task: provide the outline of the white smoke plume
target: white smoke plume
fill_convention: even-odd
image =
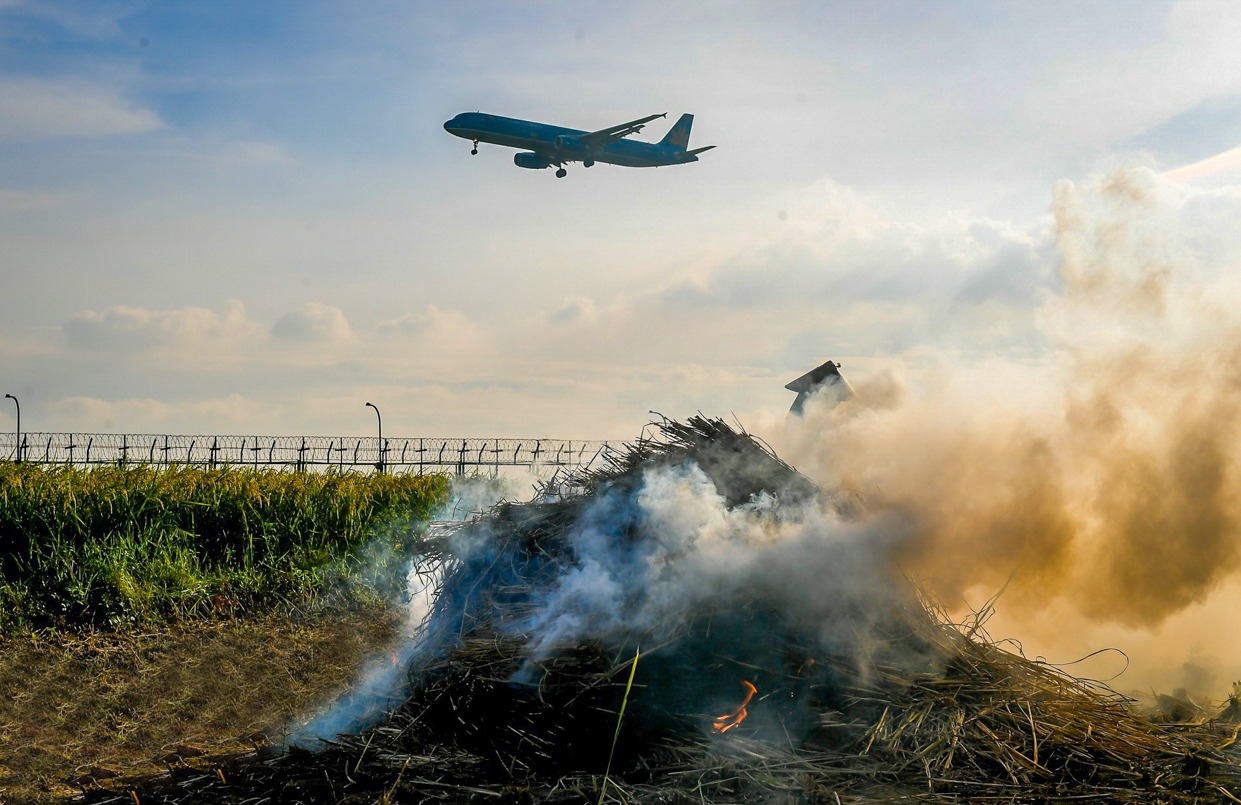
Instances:
[[[376,658],[360,667],[350,687],[320,707],[307,721],[286,726],[285,744],[313,748],[323,741],[381,719],[384,713],[401,703],[410,661],[421,646],[419,636],[433,603],[433,594],[439,580],[435,575],[426,575],[411,558],[402,573],[404,580],[402,600],[392,602],[401,608],[402,621],[390,644],[377,653]],[[432,528],[448,523],[459,523],[486,511],[504,500],[511,500],[529,484],[530,478],[464,476],[454,479],[450,501],[432,515]],[[375,543],[362,551],[390,555],[391,545],[384,535],[388,524],[379,524],[375,529]],[[375,573],[361,572],[362,577],[375,577]]]
[[[839,646],[865,635],[865,624],[842,616],[842,612],[886,614],[900,597],[886,554],[903,538],[900,522],[890,518],[859,521],[842,516],[825,500],[784,506],[767,493],[730,508],[710,478],[696,464],[654,467],[645,472],[634,500],[617,501],[604,494],[589,506],[567,535],[577,562],[554,581],[533,617],[519,628],[532,636],[531,653],[536,660],[560,646],[591,640],[614,641],[628,635],[641,635],[654,643],[673,639],[692,617],[757,601],[780,612],[782,624],[817,634],[823,646]],[[638,522],[640,534],[633,541],[617,539],[618,523]]]
[[[593,651],[619,659],[643,649],[637,730],[697,727],[710,734],[711,714],[734,708],[742,683],[758,688],[753,734],[781,742],[796,741],[816,722],[807,700],[796,694],[803,685],[838,696],[845,680],[868,680],[879,667],[932,672],[946,659],[913,587],[898,572],[890,557],[909,536],[902,518],[883,513],[862,514],[826,496],[744,436],[699,423],[703,441],[646,454],[622,472],[591,483],[585,494],[512,507],[457,532],[449,553],[452,559],[414,666],[440,675],[502,645],[521,656],[505,673],[512,696],[542,698],[544,686],[564,687],[560,663]]]

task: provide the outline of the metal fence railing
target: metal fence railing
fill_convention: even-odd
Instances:
[[[460,475],[509,467],[581,468],[588,465],[606,451],[620,448],[620,443],[586,440],[473,438],[384,438],[381,445],[377,437],[243,436],[205,436],[150,434],[105,434],[33,432],[21,434],[20,442],[14,433],[0,435],[0,460],[83,466],[148,464],[152,465],[243,466],[280,468],[308,471],[334,468],[394,472],[453,472]]]

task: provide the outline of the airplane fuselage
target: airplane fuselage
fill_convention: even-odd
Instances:
[[[466,112],[456,116],[443,125],[450,134],[469,140],[515,148],[530,152],[532,158],[523,165],[521,158],[524,154],[516,154],[515,161],[521,167],[544,167],[578,161],[588,166],[595,161],[627,167],[654,167],[698,162],[698,157],[684,148],[660,143],[650,143],[620,138],[596,146],[584,140],[591,132],[478,112]],[[540,165],[533,155],[547,162]]]

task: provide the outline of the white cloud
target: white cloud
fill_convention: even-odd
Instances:
[[[477,336],[477,327],[466,314],[455,310],[447,310],[428,304],[420,311],[405,314],[397,318],[380,321],[376,326],[376,331],[381,335],[432,339],[437,340],[454,340],[471,339]]]
[[[229,342],[256,336],[259,328],[247,318],[244,306],[239,300],[229,300],[222,312],[199,307],[163,310],[152,310],[140,307],[116,306],[100,311],[85,311],[74,316],[64,327],[70,345],[79,349],[98,351],[134,351],[188,343]]]
[[[354,340],[354,334],[343,312],[338,308],[318,302],[310,302],[283,316],[272,326],[271,333],[276,338],[292,341],[336,343]]]
[[[1236,183],[1241,182],[1241,145],[1196,162],[1162,173],[1166,179],[1179,182],[1190,182],[1208,180]]]
[[[30,142],[50,139],[145,133],[163,128],[163,122],[157,113],[125,99],[117,89],[80,80],[60,80],[0,77],[0,143]]]
[[[841,304],[860,301],[932,304],[959,303],[963,300],[1029,303],[1035,287],[1047,274],[1046,265],[1040,267],[1050,243],[1005,221],[957,211],[921,221],[904,217],[831,182],[819,182],[778,205],[788,212],[785,224],[758,237],[755,243],[709,269],[674,278],[655,293],[655,301],[668,308],[709,307],[733,310],[770,310]]]
[[[599,313],[592,299],[583,297],[571,296],[566,298],[563,305],[549,315],[550,322],[560,324],[592,324],[598,321]]]
[[[457,310],[444,309],[428,304],[421,309],[393,319],[381,320],[374,328],[375,341],[371,352],[387,365],[402,365],[408,371],[416,367],[418,372],[429,371],[444,377],[445,367],[449,365],[458,370],[465,366],[478,367],[492,351],[488,333],[467,314]]]

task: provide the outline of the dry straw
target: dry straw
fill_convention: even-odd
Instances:
[[[764,620],[773,610],[762,597],[734,597],[661,628],[661,641],[648,632],[572,642],[535,654],[521,626],[537,613],[550,584],[576,561],[569,534],[587,506],[600,496],[632,493],[650,468],[694,464],[709,476],[730,508],[762,491],[786,501],[823,501],[820,491],[755,440],[720,421],[698,417],[683,423],[666,422],[603,468],[572,480],[576,493],[543,495],[530,504],[506,504],[453,535],[431,535],[423,546],[421,567],[439,591],[404,690],[395,691],[387,717],[327,742],[321,750],[254,754],[230,761],[227,787],[208,776],[146,781],[142,802],[262,801],[295,790],[303,799],[328,802],[410,801],[671,802],[1043,802],[1068,800],[1143,803],[1237,802],[1241,784],[1235,726],[1218,720],[1189,724],[1157,724],[1140,716],[1129,701],[1106,687],[1007,651],[989,639],[977,621],[954,625],[922,600],[913,586],[895,592],[888,610],[852,614],[867,618],[876,649],[865,658],[815,643],[787,622]],[[755,679],[749,720],[721,736],[710,730],[718,689],[735,704],[737,683]],[[760,647],[735,654],[718,642],[724,625],[742,629],[757,623]],[[612,713],[617,726],[610,736],[597,728]],[[915,665],[891,659],[910,654],[929,660]],[[617,538],[639,534],[636,524]]]

